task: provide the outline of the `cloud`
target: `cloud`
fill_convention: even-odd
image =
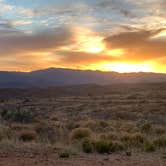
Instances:
[[[59,51],[55,53],[60,56],[56,57],[63,63],[66,63],[74,65],[74,64],[85,65],[89,65],[97,63],[107,62],[111,62],[118,59],[118,58],[111,56],[109,56],[103,53],[100,53],[96,54],[78,51]]]
[[[4,33],[4,31],[0,31],[0,52],[1,56],[4,55],[14,54],[18,54],[23,52],[42,51],[49,50],[53,50],[60,46],[68,44],[72,42],[72,39],[70,31],[68,28],[63,27],[63,28],[48,29],[44,31],[41,31],[37,33],[32,33],[28,34],[18,31],[14,30],[15,34],[12,35],[7,33],[8,32]],[[13,32],[13,30],[10,31]]]
[[[12,20],[11,22],[10,20],[10,24],[13,26],[23,25],[27,25],[32,24],[33,21],[31,20]]]
[[[104,43],[105,42],[108,49],[115,49],[119,48],[125,50],[126,54],[122,57],[122,60],[131,61],[138,61],[142,62],[145,61],[156,60],[160,58],[165,57],[166,53],[166,46],[165,48],[166,42],[166,38],[162,39],[155,37],[156,36],[164,30],[165,29],[158,29],[160,30],[149,31],[143,30],[132,32],[126,32],[111,36],[104,39]]]

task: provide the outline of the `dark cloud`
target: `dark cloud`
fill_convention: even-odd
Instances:
[[[29,33],[23,33],[19,31],[13,30],[15,29],[10,29],[10,31],[5,29],[4,30],[0,30],[0,56],[12,54],[17,54],[26,52],[45,51],[53,50],[59,47],[59,46],[63,46],[71,43],[72,41],[72,34],[68,28],[63,27],[63,28],[48,29],[44,31],[41,31],[36,33],[32,33],[28,34]]]

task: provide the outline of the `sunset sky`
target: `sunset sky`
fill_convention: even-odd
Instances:
[[[0,70],[17,71],[28,71],[42,69],[52,67],[64,68],[83,69],[124,72],[157,72],[166,73],[166,0],[0,0]]]

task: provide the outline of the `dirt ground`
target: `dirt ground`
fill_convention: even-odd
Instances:
[[[124,154],[119,154],[101,155],[95,154],[86,156],[88,155],[82,154],[84,155],[75,156],[65,159],[60,159],[56,153],[29,153],[31,154],[25,153],[16,153],[11,152],[13,153],[0,153],[0,166],[166,166],[166,159],[164,156],[160,156],[159,157],[157,153],[151,154],[133,154],[130,156],[128,156]]]

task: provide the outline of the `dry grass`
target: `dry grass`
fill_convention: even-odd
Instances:
[[[74,95],[78,89],[74,91],[72,96],[50,96],[50,98],[41,96],[35,97],[36,94],[32,94],[30,99],[19,98],[3,99],[2,97],[3,102],[0,102],[0,142],[8,141],[12,144],[24,144],[21,142],[32,142],[35,144],[50,145],[55,148],[59,143],[62,148],[69,146],[81,151],[88,153],[94,153],[98,152],[103,153],[132,150],[137,151],[142,151],[151,152],[155,150],[163,151],[166,147],[165,143],[166,133],[166,108],[165,99],[166,87],[162,85],[142,85],[122,86],[119,85],[111,87],[107,86],[103,87],[103,91],[98,92],[98,89],[93,89],[93,93],[88,90],[86,94],[82,89],[79,95]],[[162,92],[160,90],[162,86]]]

